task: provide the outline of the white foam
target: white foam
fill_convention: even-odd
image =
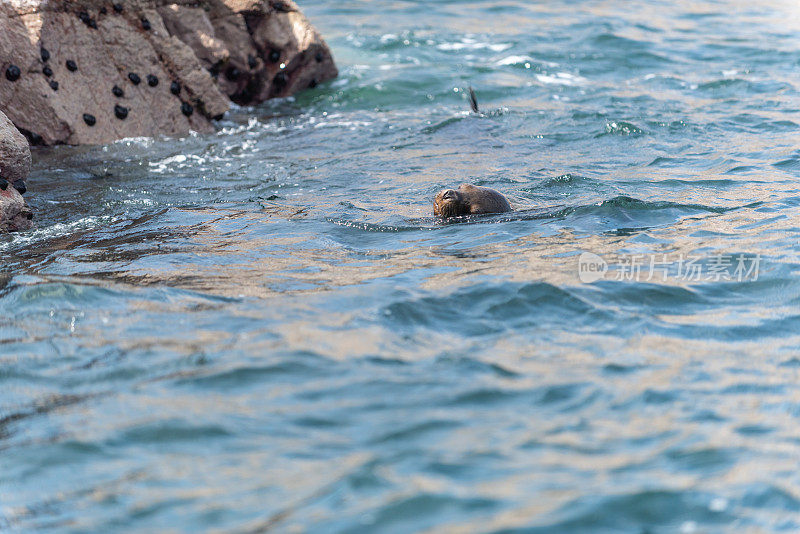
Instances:
[[[444,43],[439,44],[436,48],[440,50],[447,51],[474,50],[488,49],[492,51],[499,52],[505,51],[512,47],[512,44],[506,43],[501,43],[497,44],[482,42],[476,42],[472,39],[464,38],[462,42]]]
[[[496,62],[497,65],[502,66],[510,65],[514,65],[533,62],[533,58],[529,56],[512,55],[504,58]]]
[[[221,129],[217,132],[217,135],[222,136],[226,136],[245,132],[254,130],[260,123],[255,117],[249,117],[247,125],[238,125],[230,127],[225,127]]]
[[[149,147],[155,142],[154,138],[150,137],[128,137],[114,141],[113,145],[114,144],[123,144],[129,146],[136,145],[144,147]]]
[[[150,162],[151,172],[158,173],[163,173],[169,170],[179,169],[188,167],[192,167],[206,163],[206,159],[196,155],[187,155],[180,154],[163,159],[162,161]]]
[[[109,225],[114,222],[114,218],[109,216],[90,216],[67,223],[58,223],[45,227],[34,227],[33,231],[21,232],[12,234],[13,240],[4,243],[0,243],[0,252],[5,251],[14,246],[23,245],[28,248],[32,245],[43,240],[61,236],[70,235],[78,231]]]
[[[583,77],[563,72],[558,72],[552,75],[542,74],[537,74],[536,77],[538,81],[545,84],[571,86],[581,85],[588,81]]]
[[[496,62],[496,65],[503,66],[510,65],[525,64],[526,68],[530,68],[529,64],[537,63],[552,68],[559,67],[558,63],[546,61],[541,61],[527,55],[510,55]]]

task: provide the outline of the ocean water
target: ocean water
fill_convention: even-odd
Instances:
[[[800,8],[795,1],[453,1],[308,1],[300,5],[330,43],[341,71],[339,79],[288,99],[230,111],[214,134],[174,139],[131,139],[100,147],[37,149],[28,198],[38,217],[35,231],[0,238],[0,532],[618,533],[800,532],[800,49]],[[443,223],[430,215],[434,192],[464,182],[494,187],[510,197],[516,212]],[[473,86],[481,111],[471,114],[464,91]]]

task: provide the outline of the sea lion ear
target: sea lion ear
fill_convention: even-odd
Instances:
[[[459,189],[464,190],[471,190],[475,189],[475,186],[471,185],[473,184],[464,183],[459,186]]]

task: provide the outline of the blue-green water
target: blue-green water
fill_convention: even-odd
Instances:
[[[544,532],[586,533],[797,532],[800,528],[800,258],[800,9],[795,2],[393,1],[315,2],[301,6],[329,41],[342,71],[339,79],[291,99],[229,113],[216,134],[173,140],[130,140],[103,147],[37,150],[29,200],[37,213],[37,230],[0,239],[0,532]],[[433,193],[465,181],[505,191],[520,212],[443,225],[430,216]],[[600,256],[609,270],[592,284],[579,279],[579,257],[587,252]],[[483,113],[470,114],[463,88],[475,86]],[[682,261],[694,258],[704,271],[688,278]],[[739,257],[749,266],[745,276],[734,276]],[[730,263],[724,277],[712,274],[721,261]]]

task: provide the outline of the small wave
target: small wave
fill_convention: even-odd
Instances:
[[[538,532],[646,532],[654,531],[687,532],[699,532],[697,524],[720,527],[731,522],[733,518],[722,512],[711,510],[708,504],[711,497],[697,493],[660,490],[652,490],[598,497],[584,497],[567,502],[562,509],[549,518],[542,518]],[[641,525],[645,521],[649,528],[637,530],[631,525]],[[710,531],[721,531],[725,529],[712,529]]]
[[[594,181],[592,179],[582,176],[568,173],[566,174],[560,175],[546,180],[542,182],[541,187],[548,187],[568,185],[578,185]]]
[[[95,394],[84,394],[80,395],[62,394],[53,394],[37,400],[28,406],[13,408],[3,407],[3,416],[0,416],[0,438],[7,438],[10,433],[10,425],[24,419],[39,415],[45,415],[58,409],[80,403],[95,397]]]
[[[792,171],[796,171],[800,170],[800,158],[795,157],[787,159],[772,164],[773,167],[783,170]]]
[[[721,188],[725,188],[734,186],[738,184],[738,182],[730,179],[702,179],[694,180],[672,179],[668,179],[657,182],[658,185],[663,185],[679,187],[698,187]]]
[[[27,248],[34,244],[50,239],[76,233],[81,231],[109,225],[115,223],[115,218],[110,216],[90,216],[67,223],[57,223],[49,226],[41,227],[34,227],[34,229],[29,231],[10,234],[11,238],[7,241],[0,241],[0,252],[5,252],[19,248]]]
[[[495,65],[500,66],[520,66],[526,69],[534,68],[540,70],[542,66],[550,68],[555,68],[559,67],[559,64],[554,62],[538,60],[528,55],[509,55],[495,62]]]
[[[150,162],[151,172],[156,173],[163,173],[169,170],[173,170],[185,168],[194,168],[197,164],[201,165],[206,163],[206,159],[195,155],[189,155],[179,154],[177,155],[171,156],[155,162]]]
[[[358,221],[353,221],[328,217],[325,220],[332,224],[344,227],[367,232],[390,233],[394,233],[418,230],[425,229],[421,226],[408,226],[388,225]]]
[[[457,117],[451,117],[430,126],[428,126],[422,129],[422,133],[429,134],[434,133],[452,124],[458,123],[467,117],[462,116]]]
[[[568,320],[577,329],[593,329],[595,325],[607,324],[613,313],[594,306],[568,290],[543,282],[522,284],[507,283],[499,284],[480,284],[457,290],[449,294],[400,299],[384,308],[381,315],[394,326],[399,325],[443,331],[455,331],[472,338],[501,333],[507,329],[528,328],[541,328],[556,321],[560,324]],[[453,310],[459,310],[459,314],[453,314]]]
[[[241,389],[260,384],[266,379],[272,377],[281,377],[281,380],[287,381],[295,378],[306,377],[321,374],[327,362],[326,358],[314,353],[301,353],[289,358],[263,365],[246,365],[239,367],[217,369],[197,372],[194,376],[182,376],[175,383],[180,386],[195,387],[205,390],[209,389],[218,390]]]
[[[261,122],[255,117],[248,117],[247,124],[237,124],[227,120],[226,122],[234,125],[221,127],[217,132],[217,135],[221,137],[226,137],[253,131],[262,126]]]
[[[145,148],[151,147],[156,141],[156,139],[151,137],[128,137],[113,142],[112,144],[118,145],[131,146],[137,146]]]
[[[586,84],[587,80],[583,77],[565,72],[557,72],[553,74],[537,74],[536,79],[540,82],[547,85],[553,85],[574,86]]]
[[[502,66],[515,65],[524,64],[528,69],[533,62],[535,61],[529,56],[511,55],[513,56],[508,56],[497,61],[495,65]]]
[[[770,80],[761,80],[737,78],[723,78],[692,86],[693,89],[721,98],[740,97],[744,95],[777,94],[783,91],[790,91],[794,88],[787,83]]]
[[[649,48],[649,43],[623,37],[617,35],[613,33],[603,33],[593,37],[593,41],[603,47],[618,47],[628,52],[632,50],[641,50]]]
[[[611,209],[623,209],[627,212],[636,211],[646,211],[672,209],[676,209],[684,211],[696,211],[714,213],[723,213],[731,210],[733,208],[726,208],[714,207],[698,204],[685,204],[666,201],[645,201],[624,195],[620,195],[611,199],[605,200],[595,204],[582,206],[565,208],[561,213],[566,214],[570,213],[605,212]]]
[[[724,78],[700,84],[696,87],[700,90],[714,90],[722,88],[726,88],[734,86],[745,87],[750,83],[747,80],[739,78]]]
[[[627,136],[639,136],[645,134],[644,130],[637,126],[631,123],[623,121],[614,121],[606,123],[603,133],[597,135],[598,138],[606,135]]]
[[[157,422],[127,429],[109,442],[110,445],[151,444],[155,446],[164,447],[168,444],[172,444],[180,442],[193,442],[202,441],[207,443],[217,439],[225,438],[232,435],[230,431],[221,424],[199,424],[183,420],[163,420]]]
[[[679,168],[685,166],[690,160],[687,158],[667,157],[659,156],[646,165],[652,167],[675,168]]]
[[[513,45],[509,43],[500,43],[482,42],[472,38],[465,38],[458,42],[447,42],[436,45],[436,48],[443,51],[481,50],[486,49],[496,52],[502,52],[511,48]]]

